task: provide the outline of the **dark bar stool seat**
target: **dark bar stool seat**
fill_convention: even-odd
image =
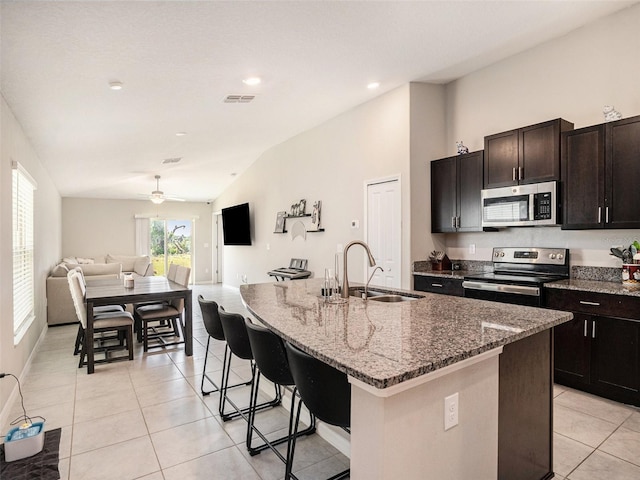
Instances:
[[[277,406],[281,404],[281,392],[278,385],[275,386],[275,394],[274,399],[252,407],[240,408],[228,397],[227,392],[229,388],[229,376],[231,368],[231,360],[233,355],[250,362],[252,375],[250,382],[253,386],[256,374],[256,367],[243,316],[239,314],[226,312],[223,308],[219,308],[218,312],[225,338],[231,354],[227,356],[224,367],[224,374],[220,390],[219,414],[222,420],[227,421],[237,417],[241,417],[248,421],[247,415],[250,410],[258,411]],[[227,402],[231,405],[234,411],[230,413],[225,413],[225,406]]]
[[[287,451],[287,462],[285,474],[285,480],[292,479],[292,470],[300,415],[301,403],[303,402],[312,414],[325,423],[340,427],[349,433],[350,421],[351,397],[351,389],[346,374],[311,356],[286,341],[285,346],[292,375],[299,393],[302,399],[297,408],[295,420],[291,426]],[[348,477],[350,473],[350,468],[340,473],[326,480],[336,480]]]
[[[255,405],[257,405],[260,377],[263,376],[276,385],[293,388],[295,384],[288,363],[284,344],[281,338],[271,331],[259,325],[252,323],[250,319],[246,318],[245,325],[253,354],[258,370],[252,387],[248,418],[248,424],[246,444],[250,455],[254,455],[269,447],[285,464],[287,459],[274,447],[289,440],[289,435],[273,440],[268,441],[255,425]],[[308,435],[315,432],[315,417],[310,413],[309,428],[299,432],[297,436]],[[293,421],[295,409],[296,392],[294,388],[292,394],[289,425]],[[252,439],[254,431],[265,442],[257,447],[252,446]]]

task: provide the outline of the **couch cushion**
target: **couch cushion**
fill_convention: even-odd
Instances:
[[[106,263],[104,264],[88,264],[80,265],[84,276],[109,275],[120,276],[122,272],[122,265],[119,263]]]
[[[51,276],[56,277],[66,277],[69,271],[69,269],[64,263],[60,263],[53,268],[51,272]]]
[[[117,255],[107,254],[106,259],[106,263],[122,263],[122,272],[133,272],[141,276],[147,275],[150,263],[150,258],[146,255],[137,255],[133,256],[123,255]]]
[[[106,263],[122,263],[122,271],[127,272],[133,272],[134,270],[135,262],[138,257],[134,256],[116,255],[108,254],[106,256]]]

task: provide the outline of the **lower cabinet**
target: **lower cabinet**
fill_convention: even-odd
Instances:
[[[414,290],[456,296],[463,296],[462,278],[447,278],[438,276],[422,275],[414,275]]]
[[[556,382],[571,387],[579,389],[618,401],[640,406],[640,320],[633,318],[623,318],[622,315],[637,316],[640,312],[636,305],[638,299],[612,295],[604,296],[584,292],[550,289],[547,293],[547,307],[555,309],[573,311],[574,320],[554,328],[554,377]]]

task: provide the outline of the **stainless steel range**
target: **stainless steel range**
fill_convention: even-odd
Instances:
[[[463,285],[465,297],[522,305],[537,306],[543,306],[543,284],[552,281],[569,278],[569,250],[562,248],[509,248],[493,248],[493,272],[464,276]]]

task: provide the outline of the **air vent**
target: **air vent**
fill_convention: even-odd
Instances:
[[[224,103],[248,103],[254,100],[255,99],[255,95],[229,95],[224,98]]]
[[[177,163],[181,161],[181,157],[176,157],[174,158],[168,158],[163,160],[162,163],[163,164],[173,164]]]

